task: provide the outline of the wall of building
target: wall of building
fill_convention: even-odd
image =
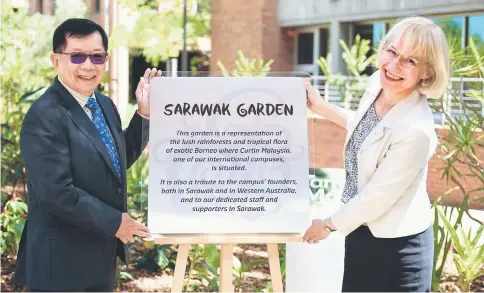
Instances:
[[[94,21],[103,26],[105,25],[105,18],[103,14],[105,2],[109,0],[85,0],[86,6],[87,6],[88,18]],[[36,13],[40,13],[48,15],[53,15],[55,12],[55,0],[27,0],[28,2],[29,13],[33,14]]]
[[[279,0],[278,12],[279,18],[279,22],[281,26],[296,26],[327,23],[334,21],[346,22],[379,19],[397,18],[402,16],[415,15],[450,14],[472,12],[484,9],[484,1],[480,0],[428,0],[424,1],[420,0],[362,0],[307,0],[303,1],[297,0]]]
[[[475,34],[482,36],[481,27],[474,22],[483,20],[475,17],[484,15],[484,0],[433,0],[429,1],[411,0],[311,0],[304,1],[289,0],[279,0],[278,9],[279,27],[295,29],[296,33],[296,55],[300,51],[298,43],[300,32],[312,32],[314,37],[314,52],[315,58],[311,64],[295,62],[294,66],[300,70],[305,70],[318,75],[318,67],[315,61],[320,56],[326,55],[318,53],[319,42],[323,42],[329,46],[332,56],[341,56],[342,49],[338,41],[342,40],[351,45],[357,33],[364,38],[372,41],[371,46],[375,46],[388,29],[399,18],[412,15],[422,15],[438,21],[446,19],[451,22],[443,25],[449,30],[451,26],[461,29],[462,45],[465,45],[468,35]],[[341,57],[332,58],[332,71],[346,74],[346,65]],[[326,27],[330,33],[330,39],[319,36],[319,29]],[[460,19],[451,19],[448,17],[461,15]],[[455,32],[445,31],[450,35],[457,36]],[[469,17],[474,18],[470,22]]]
[[[210,61],[210,71],[220,71],[217,62],[220,61],[229,69],[234,69],[234,61],[238,59],[237,50],[241,50],[247,57],[261,59],[266,61],[270,59],[274,60],[272,67],[272,71],[287,71],[292,69],[293,59],[293,38],[289,31],[280,28],[278,23],[277,12],[278,0],[270,0],[232,1],[220,0],[212,0],[212,21],[211,25],[212,31],[212,49]]]
[[[308,118],[309,158],[311,168],[344,168],[343,157],[343,147],[346,134],[346,130],[326,119],[310,117]],[[428,178],[427,182],[428,188],[428,192],[432,200],[434,200],[443,195],[449,190],[455,188],[455,184],[447,184],[444,178],[442,180],[442,170],[440,170],[444,165],[442,161],[437,157],[440,151],[430,160],[429,165]],[[443,202],[450,205],[455,205],[462,202],[463,194],[457,190],[455,190],[443,198]],[[474,193],[470,201],[471,208],[478,209],[484,209],[484,202],[478,200],[484,198],[484,191]],[[469,177],[465,184],[466,189],[471,190],[480,186],[480,182],[474,178],[471,181]],[[457,164],[455,169],[467,175],[469,172],[466,166]],[[445,130],[438,128],[436,130],[440,140],[448,134]],[[484,151],[481,147],[478,157],[484,158]]]

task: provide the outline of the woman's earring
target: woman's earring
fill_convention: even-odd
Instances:
[[[425,83],[426,79],[422,79],[421,84],[422,87],[425,87]]]

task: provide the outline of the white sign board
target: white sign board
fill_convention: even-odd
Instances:
[[[310,223],[310,199],[307,186],[308,158],[308,137],[306,114],[306,94],[302,78],[290,77],[234,78],[222,77],[163,77],[152,80],[151,99],[148,212],[148,224],[151,233],[303,233]]]
[[[345,239],[343,233],[335,232],[328,237],[317,244],[297,243],[286,243],[286,292],[341,292],[344,269],[344,261]],[[320,168],[310,172],[309,181],[309,185],[311,192],[311,212],[312,218],[316,218],[323,219],[329,217],[337,211],[343,204],[341,200],[342,193],[345,182],[345,170],[341,169]]]

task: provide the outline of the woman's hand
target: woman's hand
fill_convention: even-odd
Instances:
[[[326,107],[329,103],[322,98],[320,94],[318,89],[315,88],[311,85],[309,80],[305,80],[304,84],[307,92],[307,104],[309,109],[314,112],[318,114],[323,115],[324,112]]]
[[[354,116],[355,112],[350,110],[348,110],[332,104],[323,99],[320,94],[318,89],[312,87],[309,80],[304,81],[307,94],[307,103],[308,107],[312,112],[317,114],[339,125],[344,128],[346,128],[348,119]]]
[[[323,220],[319,219],[312,220],[312,224],[307,230],[303,237],[303,241],[309,243],[317,243],[321,240],[325,239],[329,236],[329,232],[328,232],[324,229],[325,225]]]

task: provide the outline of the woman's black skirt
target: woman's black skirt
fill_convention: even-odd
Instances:
[[[434,252],[433,231],[432,227],[419,234],[397,238],[375,238],[367,226],[361,226],[346,237],[345,242],[345,253],[343,287],[342,292],[429,292],[431,288],[431,282]]]

